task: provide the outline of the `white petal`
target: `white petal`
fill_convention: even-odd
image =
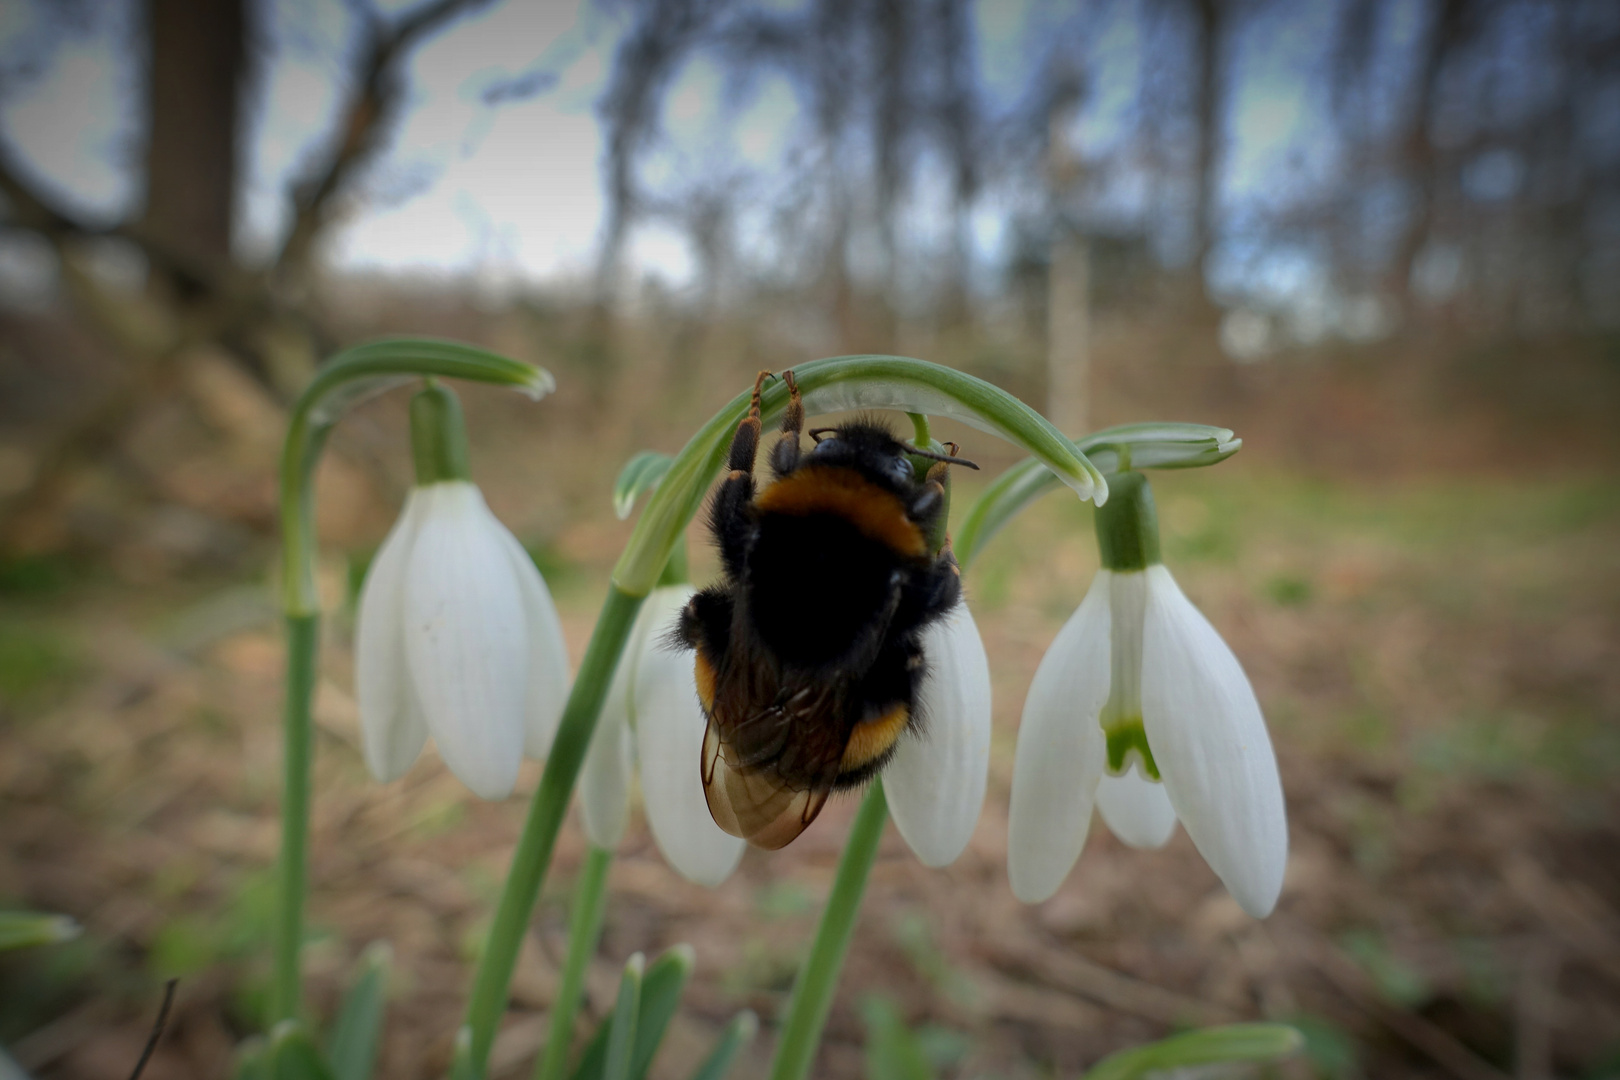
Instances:
[[[626,829],[629,809],[629,789],[632,772],[632,736],[625,710],[624,692],[615,679],[588,748],[578,780],[583,827],[592,844],[599,848],[611,850],[617,847]]]
[[[533,561],[514,535],[486,509],[490,528],[501,537],[522,604],[529,649],[527,669],[524,755],[542,761],[547,756],[570,691],[569,664],[566,643],[556,609],[547,587]]]
[[[643,605],[627,636],[625,647],[613,677],[579,777],[582,825],[596,847],[613,850],[621,840],[628,822],[629,790],[633,768],[633,743],[630,690],[652,623],[667,621],[669,597],[658,594],[667,590],[656,590]],[[672,590],[677,611],[691,591],[688,587]]]
[[[1079,857],[1089,828],[1094,794],[1105,764],[1106,744],[1098,720],[1109,693],[1109,571],[1100,571],[1082,603],[1056,637],[1039,666],[1027,696],[1017,743],[1009,816],[1009,878],[1015,896],[1030,904],[1053,896]]]
[[[904,735],[893,759],[883,771],[883,783],[891,815],[901,835],[924,865],[940,868],[956,860],[969,842],[983,806],[988,774],[991,727],[991,686],[988,662],[979,633],[965,602],[923,633],[923,649],[929,672],[919,692],[919,707],[924,726],[920,736]]]
[[[1163,565],[1150,567],[1143,656],[1143,720],[1148,741],[1176,813],[1202,855],[1246,912],[1258,918],[1270,913],[1280,892],[1287,856],[1287,832],[1285,808],[1275,757],[1255,695],[1236,657],[1203,615],[1188,601]]]
[[[1103,819],[1116,837],[1129,846],[1141,849],[1158,849],[1167,844],[1174,831],[1177,819],[1164,785],[1141,777],[1137,767],[1132,766],[1120,777],[1103,774],[1097,790],[1096,803]]]
[[[476,794],[488,800],[507,796],[515,783],[524,743],[529,645],[519,584],[514,579],[501,531],[490,528],[490,516],[476,487],[466,482],[437,483],[420,493],[427,501],[409,560],[405,587],[406,655],[426,720],[447,766]]]
[[[415,539],[421,510],[416,490],[412,490],[397,521],[372,560],[359,598],[355,640],[356,688],[366,764],[375,778],[386,783],[404,774],[419,756],[429,731],[407,674],[404,635],[403,590],[406,567]]]
[[[653,623],[638,669],[634,686],[635,732],[642,787],[648,822],[658,846],[673,867],[690,880],[713,887],[728,878],[740,861],[746,842],[721,830],[713,821],[702,787],[701,756],[707,721],[698,702],[691,654],[672,650],[663,640],[671,621]]]

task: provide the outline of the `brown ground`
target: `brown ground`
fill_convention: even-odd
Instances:
[[[1242,434],[1281,432],[1271,446],[1210,471],[1158,482],[1169,565],[1246,663],[1272,726],[1291,810],[1291,864],[1280,910],[1262,923],[1242,916],[1183,835],[1158,854],[1128,851],[1097,826],[1078,867],[1053,901],[1025,908],[1009,894],[1004,867],[1007,788],[1021,699],[1044,648],[1082,595],[1095,564],[1087,511],[1054,494],[993,544],[968,581],[995,675],[997,736],[990,794],[973,846],[947,871],[924,870],[890,829],[877,862],[816,1075],[864,1076],[862,998],[886,995],[922,1034],[944,1077],[1069,1077],[1104,1053],[1191,1024],[1264,1016],[1299,1022],[1311,1043],[1287,1077],[1612,1077],[1620,1067],[1620,506],[1610,458],[1566,454],[1553,481],[1506,453],[1468,469],[1384,460],[1364,476],[1334,460],[1290,466],[1278,446],[1301,415],[1267,383],[1299,378],[1250,371],[1198,392]],[[207,440],[207,408],[150,419],[128,458],[164,480],[170,509],[124,518],[118,477],[84,480],[70,522],[139,521],[98,556],[47,556],[0,566],[0,902],[73,914],[88,930],[79,942],[0,957],[0,1041],[38,1077],[126,1077],[145,1039],[165,975],[181,975],[178,1006],[147,1078],[223,1076],[235,1041],[253,1030],[265,973],[278,778],[281,641],[263,568],[269,565],[262,449],[276,425],[226,408],[227,452]],[[530,766],[517,798],[493,805],[470,798],[430,755],[396,785],[370,783],[356,750],[343,553],[377,541],[394,492],[367,479],[367,456],[387,456],[382,475],[401,483],[398,401],[383,400],[354,421],[325,484],[330,608],[320,695],[308,999],[326,1020],[361,947],[386,938],[397,956],[381,1076],[428,1077],[443,1071],[478,943],[537,774]],[[845,800],[782,853],[749,852],[734,879],[710,892],[669,872],[637,820],[616,864],[589,1012],[600,1016],[625,957],[690,941],[698,970],[654,1075],[683,1077],[729,1015],[749,1006],[765,1027],[736,1077],[761,1076],[792,974],[809,938],[855,804]],[[607,515],[604,483],[631,447],[679,445],[675,430],[722,397],[706,384],[666,413],[589,411],[581,396],[535,406],[473,393],[475,460],[497,510],[541,548],[578,659],[626,527]],[[563,832],[496,1056],[496,1076],[526,1075],[543,1030],[584,838],[572,821]],[[1379,416],[1349,391],[1306,398],[1322,430],[1377,433]],[[1494,420],[1448,418],[1479,445],[1502,431]],[[231,389],[210,396],[200,363],[192,400],[241,402]],[[185,508],[234,498],[239,510],[206,517]],[[1586,426],[1583,445],[1608,446],[1609,432]]]

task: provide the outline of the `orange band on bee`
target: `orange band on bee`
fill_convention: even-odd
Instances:
[[[716,684],[716,674],[713,666],[700,650],[694,653],[694,678],[701,706],[706,714],[712,713]]]
[[[860,768],[881,757],[888,752],[905,728],[909,719],[909,711],[906,704],[900,703],[876,718],[859,722],[852,731],[840,761],[840,772],[849,772]]]
[[[927,545],[919,528],[907,515],[901,500],[891,492],[876,485],[850,469],[810,465],[801,468],[770,486],[756,501],[762,512],[793,515],[834,514],[850,522],[864,535],[883,544],[899,554],[911,558],[923,558],[927,553]]]

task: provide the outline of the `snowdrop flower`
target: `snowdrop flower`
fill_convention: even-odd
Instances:
[[[1110,499],[1096,511],[1102,566],[1086,597],[1051,645],[1030,687],[1017,744],[1009,823],[1009,876],[1016,896],[1035,903],[1054,895],[1083,850],[1094,803],[1115,835],[1132,847],[1155,848],[1167,842],[1179,820],[1205,859],[1244,910],[1258,919],[1270,913],[1279,897],[1287,853],[1286,816],[1276,761],[1256,697],[1236,657],[1203,615],[1188,601],[1159,559],[1156,516],[1150,488],[1141,473],[1125,472],[1110,478]]]
[[[723,832],[712,820],[703,792],[699,764],[706,722],[697,695],[690,656],[668,645],[668,636],[694,589],[686,583],[660,585],[647,597],[633,625],[587,751],[579,781],[583,826],[593,845],[610,850],[618,845],[626,828],[634,763],[639,760],[643,798],[653,838],[672,867],[690,880],[714,887],[729,877],[739,863],[746,842]]]
[[[653,837],[671,865],[690,880],[716,886],[733,872],[747,844],[715,824],[704,793],[700,765],[706,721],[698,700],[691,656],[667,644],[680,613],[694,591],[688,584],[655,588],[637,618],[588,751],[580,780],[583,824],[594,845],[612,849],[625,832],[633,758],[639,762],[644,802]],[[903,838],[926,866],[943,866],[955,860],[969,841],[984,801],[988,772],[991,710],[988,662],[972,616],[964,603],[924,632],[924,649],[931,669],[918,698],[927,726],[921,737],[905,736],[882,775],[890,812]]]
[[[546,585],[523,547],[489,510],[478,488],[467,477],[464,422],[454,394],[433,384],[412,400],[411,413],[417,480],[401,515],[371,564],[360,598],[356,634],[356,681],[366,763],[378,781],[395,780],[413,765],[430,733],[449,769],[479,797],[498,800],[512,793],[522,756],[546,756],[569,690],[568,660],[560,623]]]

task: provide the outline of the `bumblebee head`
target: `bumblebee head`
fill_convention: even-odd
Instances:
[[[915,447],[900,441],[881,423],[866,418],[837,427],[812,429],[809,433],[816,443],[809,456],[810,460],[818,464],[856,469],[873,480],[893,489],[902,491],[922,482],[921,466],[913,460],[920,458],[978,469],[976,464],[965,459]],[[954,455],[956,444],[949,444]]]
[[[810,462],[820,465],[849,468],[892,490],[903,491],[914,486],[918,479],[907,457],[908,449],[882,424],[867,420],[859,420],[832,428],[815,429],[809,433],[816,443],[809,455]]]

